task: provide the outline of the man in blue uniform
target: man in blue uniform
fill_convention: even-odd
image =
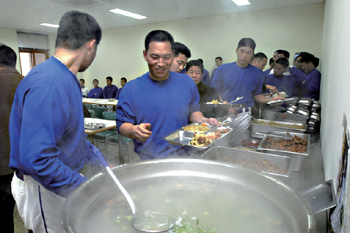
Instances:
[[[96,78],[95,80],[94,78],[93,83],[94,88],[90,90],[87,96],[89,98],[103,98],[103,92],[102,88],[98,86],[99,84],[99,82]]]
[[[103,98],[106,99],[115,98],[116,95],[118,90],[117,86],[116,86],[112,84],[113,80],[113,78],[109,76],[106,79],[107,86],[104,87],[103,92]]]
[[[206,85],[209,86],[211,86],[211,82],[210,77],[208,70],[204,69],[203,72],[202,82]],[[198,59],[197,60],[201,62],[204,68],[204,63],[202,59],[200,58]]]
[[[271,74],[267,76],[265,76],[264,80],[264,84],[267,86],[272,86],[280,92],[284,92],[290,97],[294,96],[296,94],[294,93],[295,87],[295,77],[292,75],[287,76],[283,74],[289,70],[289,61],[285,58],[280,58],[276,60],[274,68],[274,74]]]
[[[252,60],[251,64],[256,67],[263,71],[267,63],[267,57],[264,53],[260,52],[259,52],[255,54]]]
[[[97,47],[101,39],[101,28],[95,19],[90,15],[75,11],[69,11],[62,16],[57,33],[55,53],[50,59],[34,67],[18,86],[11,111],[9,129],[11,144],[10,167],[16,171],[12,183],[12,190],[20,215],[24,221],[25,227],[36,232],[63,233],[61,222],[61,210],[67,196],[78,186],[88,179],[79,173],[85,164],[99,164],[95,155],[101,152],[86,139],[87,136],[84,131],[84,119],[81,98],[80,84],[76,76],[77,72],[83,72],[88,68],[95,58]]]
[[[80,81],[81,89],[81,93],[82,97],[85,97],[83,98],[87,97],[89,91],[87,87],[85,87],[85,80],[83,79],[78,80]]]
[[[210,83],[212,83],[212,81],[215,75],[215,73],[218,67],[222,65],[223,64],[223,60],[222,57],[217,57],[216,56],[215,61],[217,67],[214,69],[213,70],[210,77]]]
[[[162,30],[156,30],[150,32],[145,39],[145,49],[143,53],[144,58],[148,65],[149,71],[140,77],[130,81],[124,87],[120,95],[116,111],[116,116],[117,127],[120,133],[124,136],[134,139],[135,151],[143,160],[148,159],[163,158],[169,155],[184,155],[185,152],[183,147],[170,144],[164,140],[165,136],[191,122],[208,123],[214,125],[218,125],[217,119],[211,118],[205,118],[199,110],[199,101],[200,97],[196,86],[192,79],[187,75],[169,71],[174,59],[173,38],[170,33]]]
[[[191,53],[187,46],[181,43],[177,42],[175,42],[173,48],[173,49],[175,52],[175,56],[171,65],[170,71],[180,73],[185,73],[185,69],[184,68],[186,65],[188,60],[191,56]]]
[[[115,99],[117,99],[118,101],[120,93],[122,89],[127,82],[127,79],[124,77],[122,77],[120,81],[122,87],[118,89]]]
[[[230,103],[238,98],[242,98],[234,103],[240,104],[246,104],[247,108],[253,106],[255,101],[259,103],[266,103],[272,100],[284,99],[285,98],[278,97],[270,98],[263,96],[262,92],[263,90],[263,84],[264,80],[262,71],[256,67],[251,65],[250,63],[254,55],[254,50],[256,45],[253,39],[249,38],[244,38],[240,40],[236,49],[237,58],[236,62],[221,65],[216,71],[214,79],[211,86],[216,89],[225,103]],[[237,116],[236,120],[232,122],[232,126],[239,126],[241,127],[236,129],[232,136],[232,140],[231,144],[240,144],[240,139],[247,138],[249,133],[247,130],[249,128],[250,122],[249,117],[243,116]],[[236,117],[236,109],[230,109],[229,112],[232,117]]]
[[[316,100],[319,100],[320,91],[321,73],[315,68],[317,67],[319,63],[319,59],[314,56],[315,55],[309,54],[304,54],[302,58],[300,60],[301,65],[304,72],[307,76],[305,81],[302,83],[303,93],[302,91],[302,96],[313,98]]]

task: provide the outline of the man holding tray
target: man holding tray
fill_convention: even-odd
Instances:
[[[174,72],[169,72],[174,58],[173,38],[170,33],[162,30],[156,30],[151,32],[146,36],[145,43],[145,49],[143,52],[144,59],[148,62],[149,71],[140,77],[129,82],[123,89],[120,95],[116,111],[116,119],[117,127],[121,135],[134,139],[135,151],[142,160],[158,158],[163,158],[169,155],[185,155],[187,150],[183,147],[170,144],[164,140],[164,137],[176,130],[186,125],[190,122],[206,123],[218,126],[217,120],[213,118],[205,118],[199,110],[199,102],[200,98],[197,87],[191,78],[187,75]]]

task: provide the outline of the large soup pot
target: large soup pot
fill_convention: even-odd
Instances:
[[[216,233],[239,232],[269,232],[302,233],[315,232],[315,223],[313,213],[305,199],[298,193],[280,181],[266,175],[236,165],[220,162],[197,159],[175,158],[171,159],[143,161],[112,168],[114,172],[131,195],[139,212],[145,212],[149,211],[162,212],[172,215],[176,219],[181,218],[200,228],[215,229]],[[114,232],[136,232],[131,228],[129,219],[131,212],[121,193],[111,179],[106,173],[100,173],[88,180],[76,189],[67,199],[62,211],[62,222],[64,229],[67,233]]]

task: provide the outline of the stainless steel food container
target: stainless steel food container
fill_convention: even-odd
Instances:
[[[260,144],[257,148],[257,151],[260,151],[265,153],[281,155],[290,157],[294,159],[294,163],[293,166],[292,171],[300,171],[303,160],[309,156],[310,152],[310,135],[308,134],[297,133],[288,131],[283,132],[279,131],[271,131],[267,133],[271,134],[282,135],[288,133],[293,136],[298,136],[302,138],[307,138],[306,152],[302,153],[296,152],[286,151],[274,149],[263,148],[262,146],[267,139],[273,137],[272,135],[267,136],[262,140]],[[278,138],[280,137],[275,137]]]
[[[307,127],[306,124],[302,123],[297,123],[278,121],[273,121],[261,119],[256,119],[251,122],[251,136],[257,138],[262,138],[264,137],[260,135],[256,135],[255,132],[266,133],[270,131],[281,131],[286,132],[284,131],[301,133],[305,131]],[[282,125],[285,127],[278,126],[273,126],[268,124],[272,124],[274,123],[279,123],[277,124]],[[294,126],[299,126],[303,128],[301,129],[296,129],[290,128]]]
[[[278,112],[284,112],[285,110],[285,108],[283,107],[274,107],[264,106],[263,108],[262,106],[261,112],[261,116],[263,119],[270,120],[274,120],[275,116],[275,113]]]
[[[150,206],[154,201],[146,198],[141,194],[135,193],[133,187],[137,186],[141,189],[148,190],[149,186],[156,185],[161,188],[154,188],[154,192],[164,194],[164,198],[160,198],[155,201],[165,203],[169,197],[164,190],[170,190],[167,188],[171,187],[173,192],[178,192],[180,198],[187,202],[191,201],[194,205],[203,206],[207,206],[209,202],[198,202],[197,198],[199,191],[203,191],[203,187],[210,184],[212,188],[207,190],[209,194],[213,193],[213,199],[218,198],[218,194],[213,191],[223,188],[227,190],[244,189],[253,194],[262,202],[267,203],[279,212],[286,220],[286,225],[291,233],[315,233],[316,231],[314,215],[310,207],[303,197],[293,189],[279,180],[262,173],[253,171],[240,166],[222,162],[211,161],[202,159],[164,159],[162,160],[151,160],[134,163],[116,167],[112,169],[125,188],[129,191],[135,202],[136,206]],[[90,220],[89,216],[102,206],[106,206],[111,197],[116,198],[122,196],[121,192],[117,189],[111,178],[105,173],[99,173],[76,188],[67,199],[62,211],[62,220],[63,228],[66,233],[87,233],[86,228]],[[98,219],[94,219],[94,227],[102,229],[106,224],[110,224],[115,227],[115,220],[111,223],[106,222],[107,217],[112,213],[108,213],[100,214]],[[125,201],[113,208],[126,208],[127,204]],[[181,195],[181,190],[187,191],[190,195]],[[222,203],[222,205],[231,207],[232,203]],[[102,231],[98,232],[118,232],[114,230]],[[232,224],[232,222],[223,221],[223,224]],[[247,223],[251,217],[249,214],[246,218]],[[219,210],[224,206],[216,206]],[[263,216],[269,216],[268,212]],[[241,197],[242,200],[247,197]]]
[[[307,97],[301,97],[298,102],[300,106],[301,105],[305,105],[310,106],[312,102],[312,99]]]
[[[270,175],[279,176],[289,177],[291,173],[293,165],[293,160],[291,157],[271,154],[260,152],[249,151],[226,147],[215,146],[206,151],[200,158],[218,161],[232,163],[233,159],[240,160],[247,159],[245,160],[253,161],[262,162],[266,160],[276,165],[281,169],[285,171],[285,173],[277,173],[269,172],[258,168],[254,169]],[[243,164],[239,166],[244,166]]]
[[[307,121],[308,118],[305,116],[295,114],[283,113],[275,113],[275,119],[273,119],[277,121],[290,122],[297,123],[301,123],[306,125]]]

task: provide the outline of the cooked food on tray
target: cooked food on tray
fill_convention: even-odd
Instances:
[[[198,132],[195,132],[193,136],[193,139],[190,143],[189,141],[189,145],[200,146],[205,146],[209,145],[212,141],[213,140],[209,140],[206,136],[206,135],[203,134]]]
[[[295,152],[302,153],[306,152],[307,148],[307,138],[302,138],[296,135],[294,135],[292,140],[285,140],[280,138],[278,139],[272,137],[268,137],[263,143],[261,147],[263,148],[279,150]]]
[[[305,126],[300,124],[287,124],[281,123],[274,121],[268,121],[254,120],[253,123],[264,125],[272,126],[277,127],[289,128],[294,129],[305,129]]]
[[[278,96],[283,97],[287,97],[288,95],[284,92],[279,92],[278,94],[276,93],[271,96],[273,97]]]
[[[229,155],[223,155],[220,160],[221,161],[229,162],[230,163],[242,165],[249,168],[260,171],[269,172],[271,173],[284,174],[288,172],[284,169],[282,169],[277,165],[268,160],[264,159],[263,161],[254,160],[246,159],[239,159],[233,158]]]
[[[216,131],[222,134],[224,134],[230,131],[230,129],[228,128],[224,128],[220,129],[217,129]]]
[[[211,102],[207,102],[207,104],[223,104],[218,101],[220,100],[212,100]]]
[[[207,139],[211,140],[215,140],[221,137],[221,133],[217,131],[215,132],[213,132],[206,134]]]
[[[201,124],[197,125],[191,124],[193,125],[188,125],[181,128],[185,131],[196,132],[207,132],[209,130],[209,126],[206,124]]]

